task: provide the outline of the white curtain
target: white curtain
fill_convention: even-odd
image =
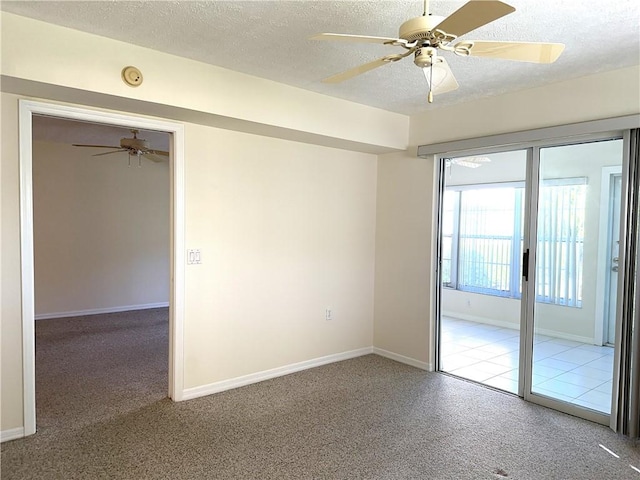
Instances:
[[[567,306],[580,307],[582,298],[582,280],[585,202],[587,185],[581,184],[571,185],[549,184],[542,184],[540,192],[538,230],[537,262],[536,289],[538,301]]]

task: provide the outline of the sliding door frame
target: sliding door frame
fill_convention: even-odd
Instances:
[[[441,231],[443,208],[443,196],[446,186],[446,161],[452,157],[487,155],[512,151],[522,151],[528,150],[527,146],[515,145],[499,145],[491,147],[476,149],[457,150],[427,155],[418,155],[424,158],[433,158],[437,165],[435,186],[439,190],[436,192],[434,233],[433,242],[435,249],[434,254],[436,258],[433,263],[435,267],[434,282],[435,287],[434,296],[434,302],[431,318],[433,322],[430,329],[434,336],[433,346],[431,350],[433,354],[430,362],[434,367],[435,371],[440,371],[440,324],[442,293],[441,270],[442,246]],[[519,381],[518,396],[523,397],[523,383]],[[527,232],[527,216],[522,219],[525,223],[525,244]],[[527,151],[527,167],[530,161],[530,153]],[[419,153],[425,147],[419,147]],[[521,313],[521,329],[523,325]],[[523,288],[523,299],[525,293]]]
[[[527,304],[523,307],[526,311],[526,315],[522,320],[525,325],[526,337],[524,341],[524,359],[521,358],[520,369],[521,379],[524,383],[524,399],[534,403],[598,423],[611,426],[612,420],[617,414],[616,389],[612,391],[611,414],[605,414],[570,403],[537,394],[533,391],[532,386],[534,337],[535,333],[536,278],[537,270],[537,228],[539,196],[540,158],[540,149],[592,143],[602,141],[623,140],[622,172],[626,170],[628,157],[624,152],[624,138],[629,130],[622,130],[617,132],[608,132],[583,136],[577,139],[573,138],[561,139],[556,141],[538,142],[532,148],[532,161],[529,169],[531,189],[528,205],[529,209],[528,216],[530,236],[525,242],[529,251],[529,267],[528,276],[529,280],[526,284],[527,296]],[[621,312],[620,308],[623,291],[619,288],[616,315],[616,324],[619,324]],[[621,242],[619,256],[621,265],[625,265],[624,248]],[[621,208],[621,236],[626,230],[623,213]],[[617,367],[614,362],[612,374],[614,379],[618,377]],[[615,358],[618,358],[619,340],[615,344]],[[623,196],[627,179],[623,174]],[[620,281],[624,272],[618,272]]]
[[[622,171],[623,179],[622,184],[620,216],[624,218],[625,230],[621,230],[619,258],[623,260],[620,264],[618,283],[623,288],[618,288],[616,323],[616,341],[620,354],[615,356],[614,363],[616,383],[614,382],[615,393],[612,405],[611,429],[638,439],[639,434],[638,407],[640,392],[637,385],[640,379],[637,367],[640,354],[638,338],[638,328],[640,321],[637,316],[632,319],[632,313],[640,307],[640,297],[637,284],[640,279],[640,250],[638,246],[640,230],[640,214],[638,210],[640,203],[640,181],[639,166],[631,163],[631,130],[625,132],[624,143],[625,162]],[[624,377],[627,385],[621,386],[620,381]],[[640,152],[635,151],[633,155],[636,161]],[[631,325],[623,325],[624,321],[630,321]],[[636,142],[635,148],[640,148]],[[612,416],[615,408],[616,415]]]

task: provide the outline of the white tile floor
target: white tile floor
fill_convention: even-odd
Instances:
[[[613,348],[596,346],[543,335],[534,335],[533,392],[605,413],[610,414],[613,364]],[[447,317],[443,317],[441,328],[441,370],[468,379],[517,394],[519,357],[519,331],[500,327]]]

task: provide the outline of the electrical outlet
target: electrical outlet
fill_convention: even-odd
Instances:
[[[330,321],[333,320],[332,312],[331,308],[326,308],[325,315],[325,319],[326,321]]]

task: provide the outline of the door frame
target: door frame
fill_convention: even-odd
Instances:
[[[599,221],[599,237],[598,264],[610,266],[611,248],[610,242],[612,233],[610,218],[613,208],[613,200],[611,196],[613,177],[618,176],[622,177],[622,166],[606,166],[602,168],[601,185],[601,198],[607,199],[607,202],[601,202],[600,206]],[[608,316],[609,300],[606,295],[609,295],[609,283],[610,273],[608,269],[598,271],[596,291],[598,295],[596,299],[596,316],[602,318],[601,322],[596,323],[596,327],[594,338],[601,342],[601,345],[608,343],[608,322],[604,320]]]
[[[20,217],[22,329],[22,360],[24,437],[36,433],[35,370],[35,306],[33,224],[32,139],[32,117],[38,115],[124,127],[165,132],[170,134],[170,272],[168,396],[175,401],[183,400],[184,381],[183,374],[184,356],[183,343],[184,321],[185,261],[185,195],[184,172],[184,126],[178,123],[100,110],[20,99],[19,104],[19,157],[20,179]]]

